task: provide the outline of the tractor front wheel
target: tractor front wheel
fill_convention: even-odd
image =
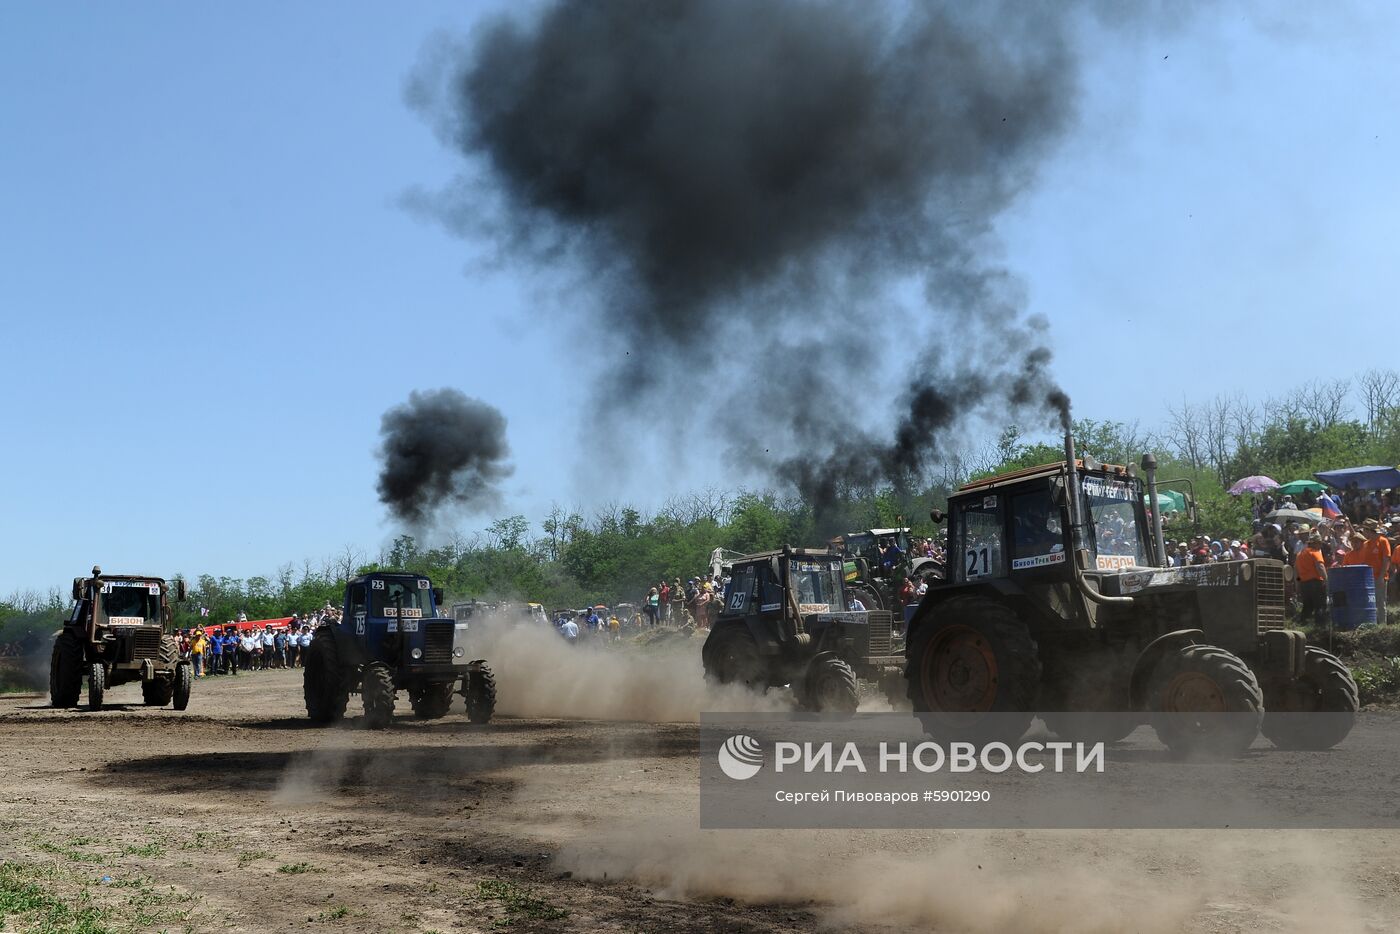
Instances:
[[[1264,735],[1278,748],[1302,750],[1325,750],[1333,747],[1348,735],[1354,725],[1359,707],[1359,690],[1349,670],[1337,657],[1317,647],[1307,646],[1304,658],[1304,671],[1298,679],[1271,681],[1265,688],[1266,711],[1261,728]]]
[[[177,665],[175,672],[172,698],[173,702],[173,709],[180,711],[187,709],[190,699],[192,683],[192,665],[187,662],[182,662]]]
[[[366,666],[362,675],[361,692],[366,726],[372,729],[381,729],[389,725],[393,717],[395,702],[395,691],[392,672],[385,663],[375,662]]]
[[[799,697],[800,704],[818,712],[849,715],[856,711],[859,700],[859,686],[854,670],[843,660],[826,652],[815,657],[809,666],[804,679],[804,689]]]
[[[1159,663],[1149,687],[1149,703],[1154,714],[1152,722],[1159,739],[1175,753],[1232,756],[1242,754],[1257,737],[1264,708],[1262,692],[1253,673],[1242,659],[1221,648],[1207,645],[1188,645],[1167,656]]]
[[[482,663],[466,674],[464,690],[467,714],[470,722],[477,724],[484,724],[489,722],[494,713],[497,698],[496,687],[493,674],[489,666]]]
[[[100,662],[96,662],[89,665],[88,676],[89,680],[88,689],[88,701],[90,710],[102,710],[106,684],[106,677],[105,666]]]

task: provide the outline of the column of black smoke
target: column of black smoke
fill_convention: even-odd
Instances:
[[[906,5],[812,0],[566,0],[546,5],[533,20],[492,19],[466,44],[438,43],[409,87],[409,99],[469,161],[468,182],[438,196],[437,213],[460,228],[489,231],[516,256],[557,267],[561,257],[574,259],[596,287],[592,332],[610,335],[658,365],[628,372],[629,393],[604,381],[597,390],[605,409],[694,414],[692,400],[718,387],[730,457],[794,484],[821,513],[843,490],[916,481],[939,456],[940,439],[970,416],[1062,418],[1069,402],[1048,376],[1043,321],[1026,317],[1017,286],[994,262],[993,220],[1026,185],[1073,119],[1078,70],[1064,8],[1053,4],[924,2]],[[899,400],[892,432],[889,409],[861,392],[893,345],[927,345]],[[884,299],[892,282],[921,279],[930,309],[920,319],[902,319]],[[664,364],[681,364],[691,384],[667,378]]]
[[[411,392],[408,402],[388,410],[382,417],[380,457],[382,464],[377,486],[379,496],[396,519],[416,526],[432,522],[436,510],[445,507],[467,513],[483,512],[500,505],[499,482],[511,475],[505,418],[495,407],[450,388],[437,390]]]

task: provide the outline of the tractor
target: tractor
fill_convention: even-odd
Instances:
[[[50,694],[53,707],[69,708],[78,706],[84,677],[88,682],[88,706],[100,711],[107,689],[139,679],[145,704],[185,710],[189,703],[192,681],[191,663],[182,659],[176,636],[168,633],[173,615],[169,604],[170,586],[163,578],[138,575],[105,575],[95,566],[90,577],[74,579],[72,588],[73,608],[53,644],[50,669]],[[185,600],[185,581],[174,581],[175,600]]]
[[[831,540],[831,547],[840,551],[844,559],[844,572],[848,593],[858,597],[862,604],[872,609],[896,609],[899,605],[899,590],[906,577],[929,582],[942,579],[944,570],[940,562],[926,556],[910,557],[909,528],[885,528],[846,533]],[[882,550],[892,545],[896,550],[889,554]],[[890,561],[886,554],[894,555]]]
[[[1149,520],[1144,500],[1156,502],[1155,457],[1146,454],[1139,470],[1075,457],[1072,437],[1066,435],[1066,461],[994,476],[963,485],[949,500],[949,578],[931,587],[911,620],[906,647],[907,696],[931,735],[975,732],[978,719],[947,714],[1000,713],[1001,732],[1023,731],[1037,713],[1051,730],[1086,740],[1117,741],[1145,722],[1173,752],[1234,755],[1248,748],[1260,731],[1279,748],[1327,749],[1349,733],[1359,706],[1357,686],[1343,662],[1285,626],[1285,585],[1293,570],[1278,560],[1258,559],[1168,568],[1157,510]]]
[[[701,650],[706,679],[723,684],[741,684],[758,691],[790,684],[799,708],[821,712],[854,713],[859,700],[858,677],[879,682],[887,690],[898,687],[903,658],[892,645],[892,616],[887,610],[849,611],[841,556],[831,551],[790,548],[733,559],[721,609]]]
[[[469,658],[469,631],[475,620],[438,617],[443,595],[425,576],[409,573],[374,572],[357,577],[346,583],[341,618],[321,624],[315,631],[304,664],[304,699],[308,717],[316,723],[330,723],[343,718],[352,692],[361,694],[366,725],[378,730],[392,721],[398,689],[406,691],[415,717],[437,720],[447,713],[455,695],[462,695],[470,722],[487,723],[495,710],[496,693],[493,675],[484,660]]]

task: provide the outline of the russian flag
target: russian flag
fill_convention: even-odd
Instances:
[[[1331,519],[1341,517],[1342,513],[1335,500],[1329,495],[1325,493],[1321,493],[1318,497],[1318,503],[1325,517]]]

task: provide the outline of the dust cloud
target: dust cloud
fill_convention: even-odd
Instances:
[[[701,831],[694,819],[672,818],[616,829],[614,836],[581,838],[561,848],[555,863],[580,879],[633,881],[671,899],[729,898],[748,903],[802,906],[817,913],[829,925],[969,932],[1164,932],[1253,928],[1289,931],[1367,931],[1387,929],[1370,912],[1343,868],[1346,862],[1340,838],[1300,831],[1188,831],[1171,833],[1128,831]],[[1241,888],[1271,891],[1271,906],[1261,911]]]
[[[585,641],[570,646],[551,626],[489,618],[472,630],[480,635],[479,650],[491,666],[497,685],[497,713],[507,716],[672,722],[698,722],[701,711],[777,711],[793,709],[790,694],[779,688],[760,696],[741,687],[706,683],[700,656],[701,635],[689,636],[675,630],[655,629],[644,636],[646,641],[627,640],[609,645]]]

